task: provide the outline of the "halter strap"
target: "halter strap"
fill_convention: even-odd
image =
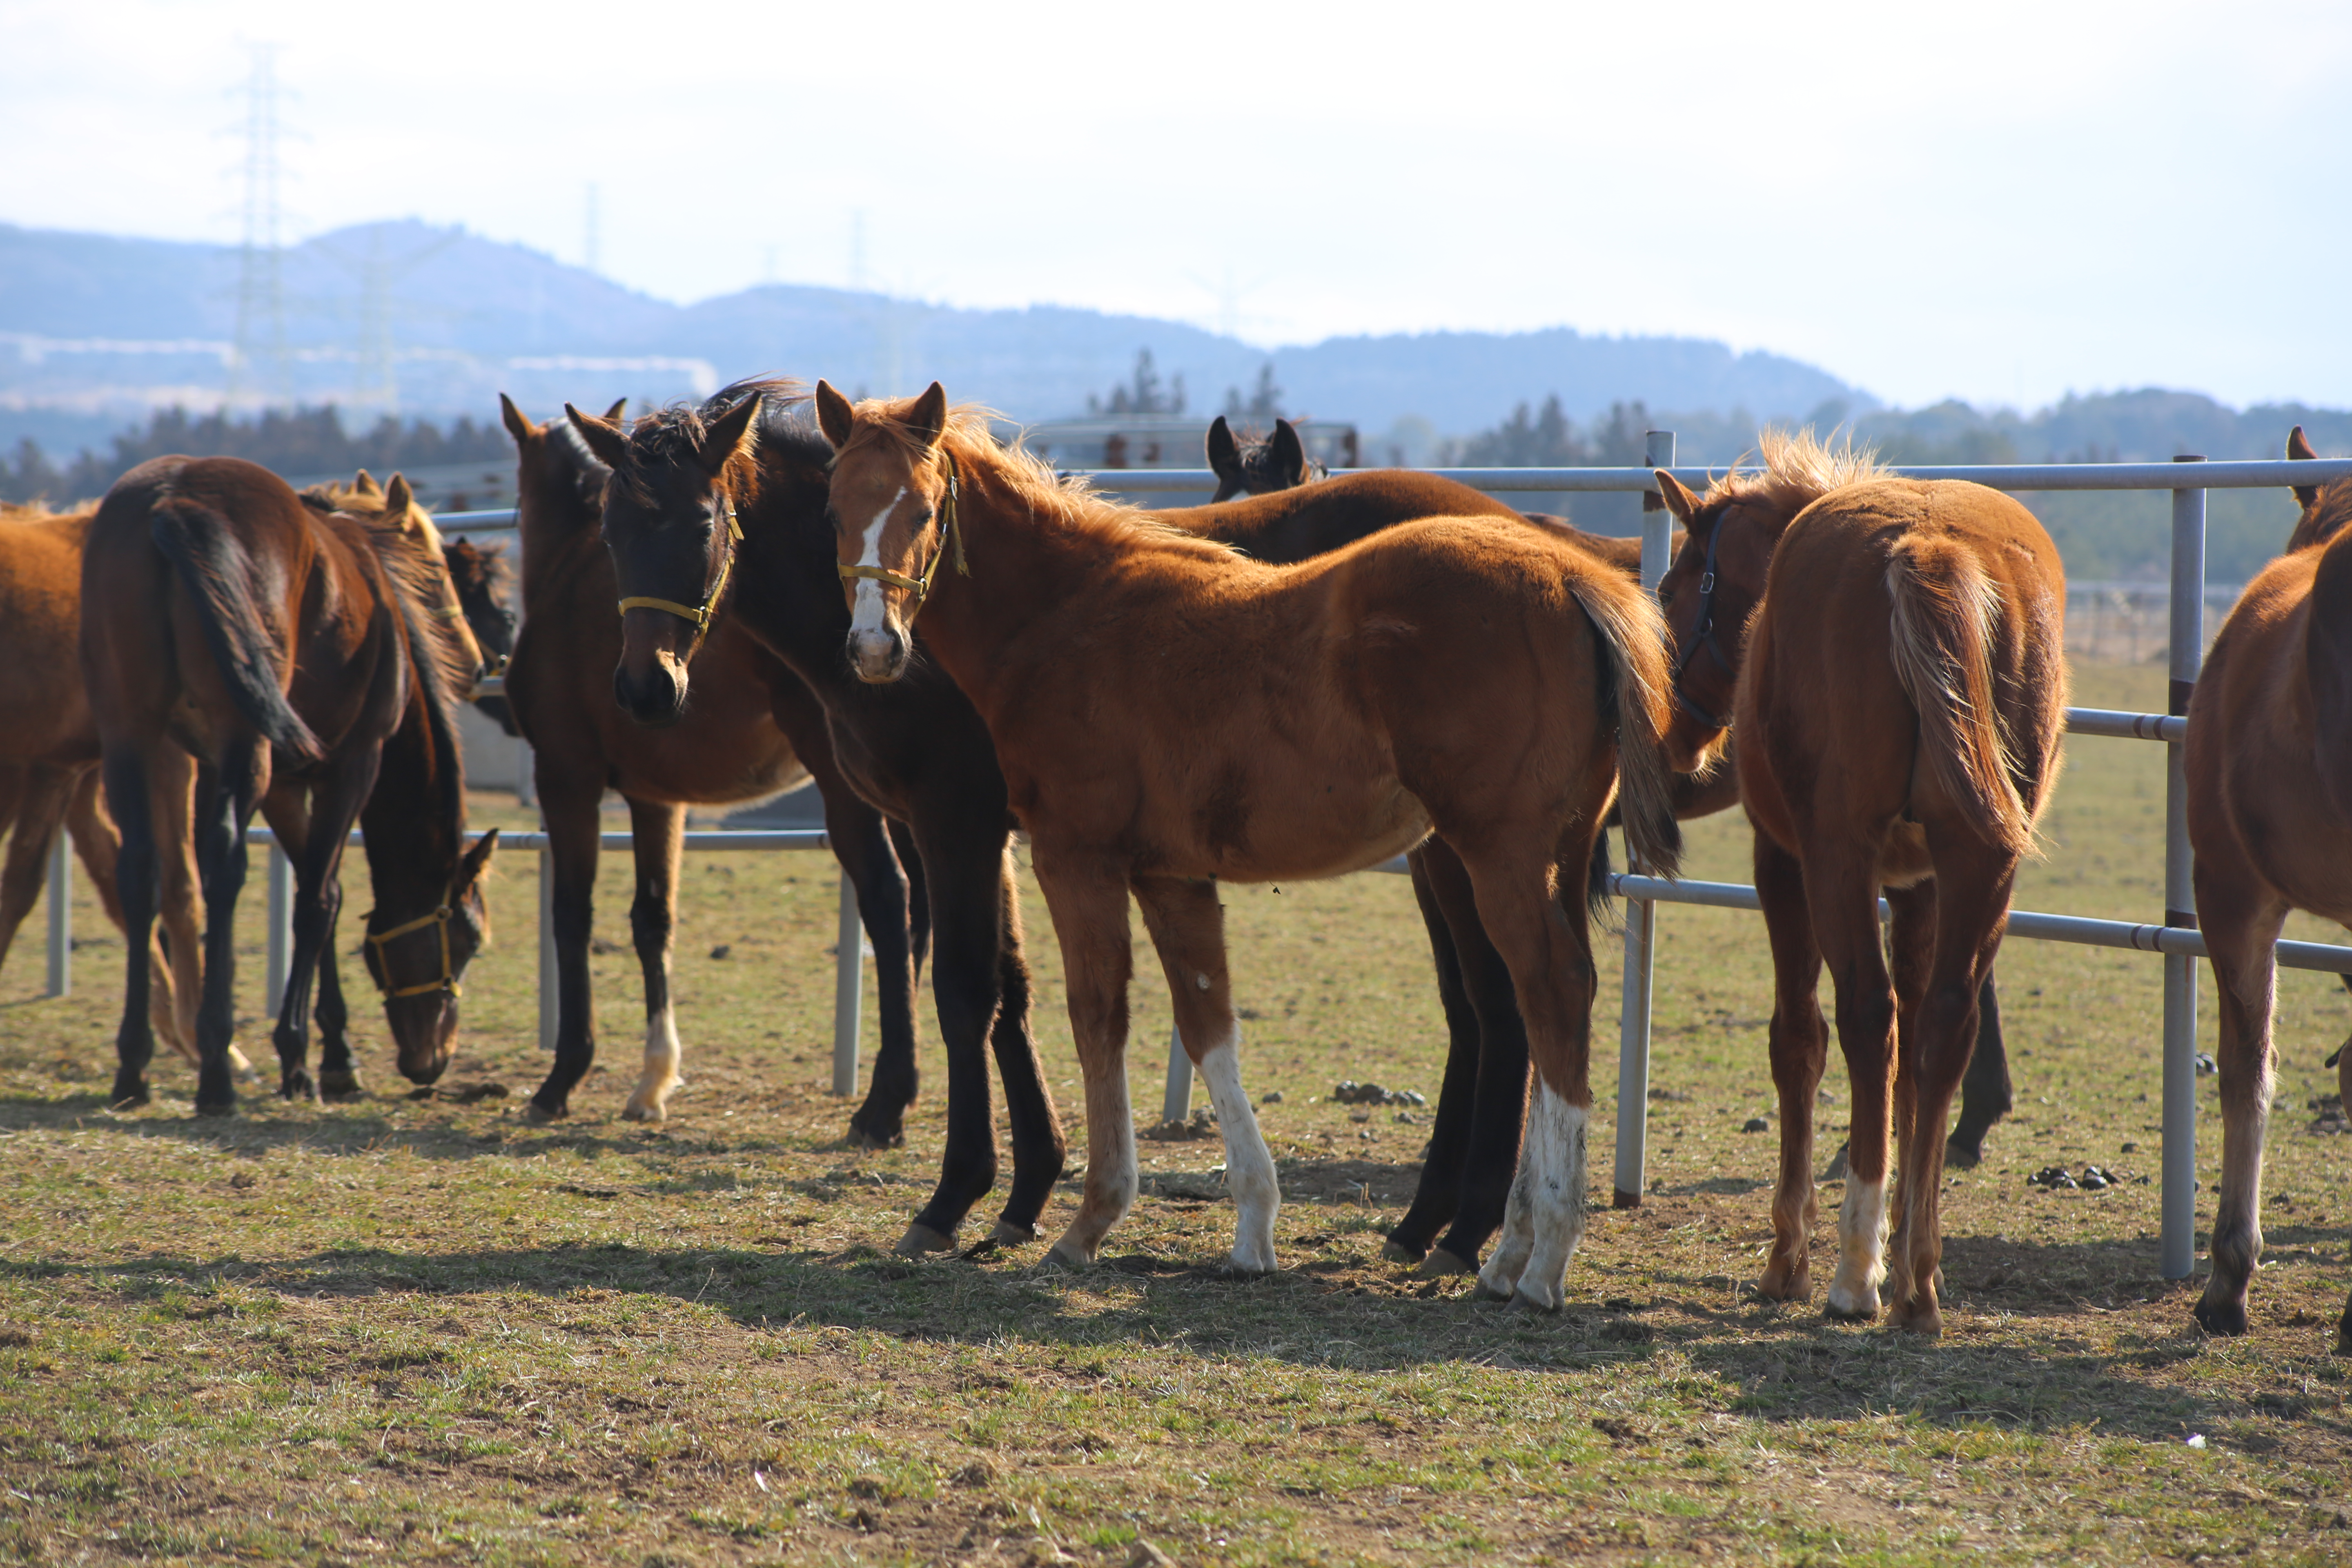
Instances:
[[[909,628],[926,601],[940,562],[952,550],[958,574],[970,576],[962,537],[958,522],[959,474],[952,455],[942,447],[940,456],[946,470],[946,493],[941,513],[942,542],[919,577],[911,577],[877,565],[837,563],[837,571],[842,580],[873,580],[910,592],[915,597],[904,618]]]
[[[1713,602],[1717,585],[1716,561],[1724,523],[1720,513],[1709,535],[1700,582],[1700,598],[1696,624],[1691,642],[1680,650],[1672,669],[1671,693],[1677,704],[1712,731],[1727,728],[1727,723],[1690,699],[1682,688],[1685,671],[1703,647],[1726,671],[1737,675],[1737,667],[1724,655],[1716,637]]]
[[[454,997],[462,994],[452,972],[447,928],[452,910],[445,903],[426,914],[380,933],[369,933],[364,940],[375,948],[376,963],[370,966],[370,973],[387,1000],[443,991]],[[386,949],[391,942],[430,925],[437,929],[441,974],[433,981],[395,988],[389,984],[389,968]]]
[[[630,596],[618,600],[617,610],[624,615],[633,609],[650,609],[667,612],[688,622],[696,628],[697,643],[706,635],[726,585],[735,553],[732,543],[740,543],[743,538],[731,498],[724,501],[729,534],[732,542],[716,577],[699,605],[691,606],[656,596]]]

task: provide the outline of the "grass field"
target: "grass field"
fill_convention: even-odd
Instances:
[[[1331,1104],[1339,1078],[1435,1091],[1443,1047],[1423,938],[1402,878],[1228,890],[1246,1071],[1285,1179],[1279,1276],[1242,1283],[1218,1275],[1232,1230],[1215,1140],[1144,1143],[1145,1196],[1087,1274],[1039,1270],[1040,1247],[976,1261],[887,1256],[936,1170],[942,1079],[925,1003],[926,1091],[901,1151],[854,1152],[828,1084],[835,876],[816,856],[690,858],[677,982],[689,1081],[658,1128],[620,1121],[641,1038],[624,858],[605,858],[593,964],[607,1051],[568,1123],[536,1131],[519,1113],[543,1068],[533,1029],[534,879],[519,856],[493,889],[496,942],[469,975],[464,1053],[436,1099],[405,1096],[372,1000],[362,1010],[372,1100],[328,1108],[256,1100],[231,1123],[194,1121],[187,1069],[161,1062],[155,1106],[119,1116],[104,1107],[121,945],[86,906],[74,997],[40,1000],[37,921],[0,984],[0,1559],[665,1563],[772,1561],[1130,1562],[1147,1542],[1173,1561],[2341,1562],[2352,1556],[2346,1363],[2329,1355],[2352,1233],[2352,1147],[2314,1130],[2323,1058],[2352,1024],[2332,977],[2283,975],[2281,1110],[2273,1121],[2268,1254],[2244,1341],[2206,1341],[2190,1323],[2195,1282],[2157,1277],[2158,1047],[2159,966],[2150,956],[2017,942],[2000,968],[2021,1103],[1976,1171],[1948,1174],[1947,1337],[1932,1346],[1753,1300],[1775,1140],[1740,1128],[1773,1108],[1763,1053],[1769,973],[1754,916],[1669,907],[1662,915],[1649,1198],[1636,1212],[1596,1211],[1559,1319],[1516,1314],[1381,1263],[1380,1239],[1413,1183],[1425,1116]],[[2079,739],[2021,906],[2147,921],[2160,911],[2162,752],[2143,742]],[[1066,1119],[1080,1106],[1050,928],[1031,889],[1040,1027]],[[1602,941],[1593,1191],[1610,1191],[1617,948]],[[1139,985],[1132,1079],[1156,1106],[1169,1016],[1156,982]],[[2076,700],[2112,708],[2159,705],[2160,668],[2084,669]],[[1690,873],[1746,881],[1744,826],[1697,824]],[[2058,1163],[2113,1166],[2127,1179],[2106,1192],[2042,1192],[2026,1176]],[[2210,1220],[2220,1129],[2204,1079],[2200,1215]],[[1824,1193],[1816,1289],[1830,1268],[1834,1184]],[[1833,1064],[1823,1113],[1834,1143],[1846,1089]],[[243,990],[259,993],[259,920],[251,922]]]

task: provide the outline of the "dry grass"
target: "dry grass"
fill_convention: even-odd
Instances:
[[[638,1037],[624,862],[606,861],[595,970],[609,1051],[562,1128],[528,1130],[517,1111],[542,1068],[532,1027],[532,880],[519,858],[494,892],[499,937],[468,984],[467,1047],[451,1085],[503,1084],[505,1099],[403,1099],[371,1003],[364,1026],[375,1099],[327,1109],[255,1101],[231,1124],[191,1121],[185,1069],[163,1065],[156,1107],[121,1117],[104,1110],[119,941],[83,946],[77,997],[37,1001],[37,947],[18,952],[0,1004],[0,1558],[657,1563],[776,1560],[1127,1561],[1140,1538],[1179,1561],[1591,1559],[1607,1561],[2344,1560],[2347,1365],[2329,1355],[2352,1199],[2342,1142],[2305,1130],[2347,1006],[2325,976],[2287,975],[2269,1255],[2245,1341],[2207,1342],[2189,1324],[2193,1284],[2156,1278],[2156,1187],[2049,1194],[2023,1184],[2044,1163],[2157,1170],[2158,965],[2145,956],[2017,942],[2001,966],[2021,1104],[1978,1171],[1950,1176],[1948,1338],[1933,1346],[1751,1301],[1774,1141],[1738,1129],[1771,1106],[1761,1048],[1769,979],[1752,916],[1675,909],[1664,916],[1649,1202],[1596,1215],[1559,1320],[1533,1321],[1382,1266],[1378,1241],[1412,1181],[1423,1128],[1328,1102],[1342,1076],[1434,1091],[1442,1047],[1421,932],[1402,879],[1229,892],[1252,1089],[1285,1093],[1264,1115],[1286,1184],[1278,1278],[1238,1283],[1216,1273],[1231,1234],[1213,1141],[1145,1143],[1146,1197],[1088,1275],[1038,1271],[1029,1255],[908,1264],[884,1255],[931,1179],[941,1106],[927,1092],[902,1151],[858,1154],[840,1142],[848,1108],[826,1094],[834,879],[814,857],[694,858],[677,964],[689,1082],[658,1130],[619,1122]],[[2151,919],[2159,906],[2161,753],[2137,742],[2079,740],[2024,905]],[[2156,700],[2160,670],[2085,670],[2078,700],[2119,708]],[[1720,820],[1697,832],[1692,874],[1744,879],[1744,830]],[[1167,1005],[1139,985],[1136,1084],[1156,1102]],[[1075,1079],[1051,942],[1037,954],[1049,1063]],[[1601,1121],[1612,1114],[1615,947],[1603,945]],[[2219,1154],[2208,1081],[2203,1213]],[[1608,1191],[1610,1129],[1595,1134],[1595,1190]]]

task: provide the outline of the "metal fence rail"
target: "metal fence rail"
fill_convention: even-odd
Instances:
[[[2221,488],[2282,488],[2352,478],[2352,459],[2212,462],[2185,457],[2169,463],[1899,467],[1893,471],[1915,479],[1967,480],[2010,491],[2164,490],[2172,495],[2168,712],[2158,714],[2071,708],[2066,717],[2072,733],[2159,742],[2167,746],[2167,849],[2163,921],[2145,924],[2012,910],[2010,936],[2156,952],[2164,957],[2162,1270],[2168,1279],[2189,1275],[2194,1254],[2196,967],[2205,950],[2193,915],[2183,761],[2187,706],[2202,662],[2207,491]],[[1760,906],[1750,886],[1654,879],[1636,867],[1612,879],[1612,889],[1627,900],[1614,1187],[1621,1205],[1639,1204],[1643,1187],[1656,905],[1669,902],[1756,910]],[[1489,493],[1652,491],[1654,467],[1703,489],[1720,470],[1675,465],[1672,432],[1649,433],[1650,467],[1595,468],[1467,468],[1433,471]],[[834,1091],[851,1095],[856,1084],[862,940],[854,891],[843,879],[836,964]],[[541,1046],[552,1048],[556,1024],[551,927],[551,861],[544,833],[502,834],[507,848],[540,852],[541,931],[539,1006]],[[1086,474],[1107,494],[1159,497],[1209,494],[1218,482],[1210,469],[1107,469]],[[61,833],[48,879],[49,994],[64,995],[69,984],[69,857]],[[688,850],[797,850],[826,847],[823,831],[719,831],[686,834]],[[273,845],[270,859],[270,1004],[283,992],[291,868]],[[2352,947],[2281,942],[2277,958],[2286,967],[2352,973]],[[1672,516],[1661,510],[1644,515],[1642,578],[1652,588],[1668,567]],[[1172,1039],[1162,1115],[1180,1120],[1189,1109],[1192,1071],[1180,1041]],[[444,513],[436,521],[450,534],[512,531],[515,514],[503,510]],[[629,847],[629,833],[605,833],[605,848]]]

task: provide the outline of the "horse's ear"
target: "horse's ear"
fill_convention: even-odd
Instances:
[[[2308,440],[2303,427],[2299,425],[2294,427],[2286,443],[2285,457],[2292,460],[2305,460],[2316,458],[2317,454]],[[2300,507],[2307,510],[2317,500],[2320,491],[2319,487],[2312,486],[2293,486],[2293,492]]]
[[[763,397],[755,393],[745,397],[711,425],[698,452],[706,470],[713,476],[718,475],[743,444],[761,406]]]
[[[499,395],[502,420],[506,427],[519,445],[540,434],[540,427],[534,425],[520,409],[508,395],[502,392]]]
[[[1664,468],[1654,470],[1659,492],[1667,509],[1688,529],[1692,524],[1692,521],[1701,503],[1692,492]]]
[[[404,475],[395,473],[383,493],[383,510],[385,514],[397,519],[399,526],[404,532],[414,531],[416,521],[412,510],[413,495]]]
[[[1297,429],[1287,419],[1277,418],[1270,446],[1270,460],[1283,488],[1293,488],[1305,484],[1308,477],[1308,465],[1302,440]]]
[[[610,468],[621,468],[628,457],[628,439],[615,424],[583,413],[567,402],[564,406],[567,417],[597,458]]]
[[[625,410],[627,399],[624,396],[615,400],[607,410],[604,416],[608,422],[618,423]]]
[[[356,471],[353,488],[360,495],[373,498],[382,495],[382,489],[368,470],[362,468]]]
[[[1205,443],[1208,464],[1221,480],[1237,480],[1240,476],[1240,456],[1237,444],[1224,415],[1219,415],[1209,428]]]
[[[935,380],[916,401],[906,420],[911,431],[920,438],[926,448],[936,446],[944,431],[947,419],[947,397],[941,384]]]
[[[462,900],[480,879],[498,844],[500,829],[491,828],[482,834],[462,856],[452,885],[452,902]]]
[[[820,431],[836,451],[849,441],[854,426],[854,413],[851,404],[825,380],[820,379],[815,389],[814,399]]]

